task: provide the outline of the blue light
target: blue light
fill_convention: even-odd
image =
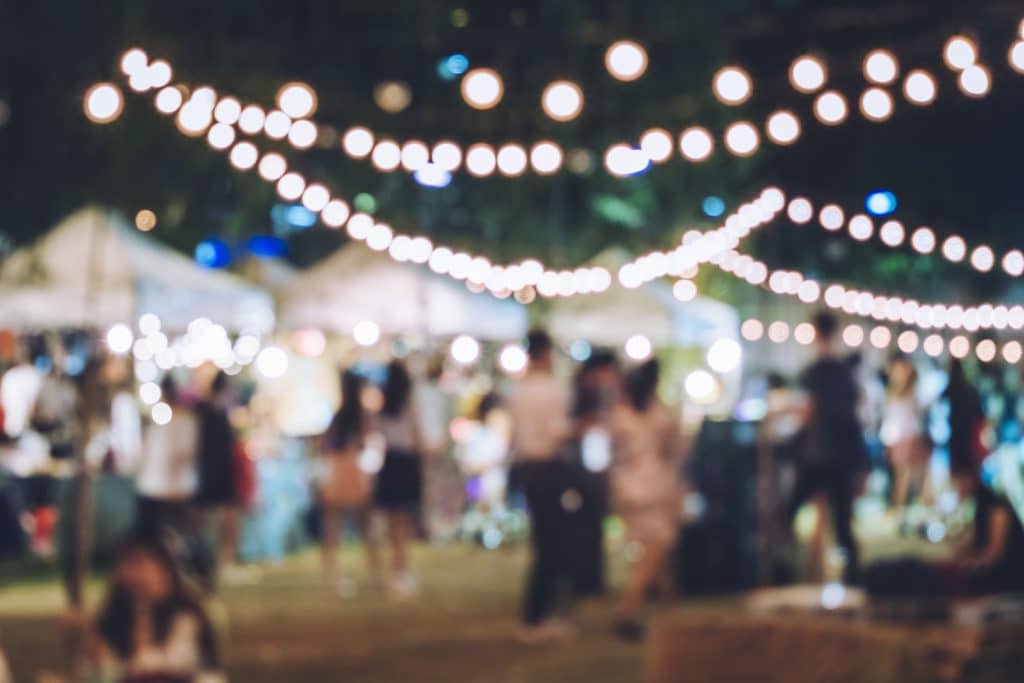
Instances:
[[[421,185],[433,188],[442,188],[448,186],[452,179],[451,173],[432,163],[428,163],[414,173],[414,179]]]
[[[867,211],[874,216],[884,216],[893,213],[897,207],[897,201],[896,197],[892,192],[886,191],[876,191],[868,195],[865,204]]]
[[[467,71],[469,66],[469,59],[464,54],[456,53],[443,58],[439,62],[437,68],[438,75],[444,80],[453,80]]]
[[[591,345],[585,340],[578,339],[572,342],[569,349],[570,355],[576,362],[583,362],[590,358],[592,351]]]
[[[222,268],[228,265],[231,260],[231,250],[228,244],[221,240],[217,239],[208,239],[202,241],[196,246],[194,255],[197,263],[206,267],[213,268]]]
[[[286,208],[284,214],[285,221],[294,227],[305,228],[313,226],[317,220],[317,215],[302,205],[291,205]]]
[[[287,242],[279,237],[268,235],[259,235],[249,238],[246,244],[247,249],[253,256],[270,258],[283,257],[287,252]]]
[[[721,216],[724,214],[726,206],[724,201],[719,197],[713,195],[704,198],[702,202],[702,209],[705,215],[713,218]]]

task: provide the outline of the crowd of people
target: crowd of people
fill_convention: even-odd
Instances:
[[[373,381],[364,367],[354,366],[340,373],[340,404],[323,434],[314,439],[317,464],[310,479],[325,589],[346,597],[358,590],[355,580],[339,571],[338,548],[345,529],[358,531],[365,552],[370,590],[406,600],[419,590],[409,554],[410,541],[424,533],[431,463],[453,456],[465,476],[469,514],[493,515],[522,504],[528,515],[531,557],[523,594],[521,640],[533,644],[572,637],[571,603],[606,594],[605,521],[612,513],[621,520],[631,561],[629,573],[608,620],[614,633],[627,641],[644,638],[643,605],[653,597],[672,598],[677,585],[674,573],[684,516],[686,465],[692,435],[681,426],[681,407],[665,404],[659,361],[651,359],[625,368],[613,353],[596,350],[575,369],[570,383],[549,335],[537,330],[527,338],[528,365],[520,377],[495,386],[476,404],[473,430],[458,434],[442,396],[425,382],[415,383],[404,359],[393,359]],[[815,357],[790,391],[779,377],[770,382],[764,434],[794,453],[795,481],[781,508],[789,529],[799,509],[811,500],[831,523],[842,560],[842,580],[882,595],[972,593],[1024,589],[1024,530],[1012,506],[980,477],[988,421],[980,398],[958,360],[952,360],[944,392],[923,400],[913,362],[903,357],[892,358],[874,411],[858,358],[842,357],[836,345],[837,319],[824,312],[815,317]],[[224,372],[196,373],[185,386],[173,372],[163,378],[159,394],[170,410],[166,420],[143,427],[126,382],[105,382],[109,394],[99,397],[89,379],[102,369],[84,370],[75,382],[58,372],[30,373],[21,362],[5,372],[1,392],[24,392],[29,383],[36,399],[31,409],[2,416],[8,435],[28,426],[47,437],[50,457],[130,472],[136,492],[136,522],[113,556],[110,593],[95,622],[80,618],[89,659],[98,670],[142,677],[155,672],[215,672],[219,665],[213,631],[193,588],[209,594],[239,558],[239,520],[253,485],[251,465],[231,417],[236,394]],[[964,554],[940,564],[905,558],[864,568],[855,530],[854,505],[872,468],[891,472],[890,500],[904,530],[910,501],[934,508],[939,493],[930,476],[934,447],[929,426],[929,400],[946,405],[947,445],[951,486],[961,499],[975,501],[974,529]],[[98,447],[89,446],[96,405],[110,406],[103,419],[119,424]],[[383,563],[380,536],[386,536],[391,561]]]

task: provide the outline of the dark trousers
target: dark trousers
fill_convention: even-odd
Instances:
[[[563,504],[563,496],[569,488],[570,479],[567,465],[559,461],[525,463],[519,466],[527,502],[531,525],[532,564],[529,570],[523,612],[524,622],[529,625],[536,625],[551,615],[556,605],[561,587],[572,580],[573,567],[571,561],[572,551],[571,538],[572,530],[570,514]]]
[[[182,501],[168,501],[140,495],[137,500],[137,528],[139,533],[149,538],[163,538],[165,533],[169,531],[183,535],[190,535],[194,530],[189,503]]]
[[[802,505],[817,494],[824,494],[827,498],[837,543],[844,550],[847,559],[843,581],[850,584],[857,584],[860,580],[859,548],[852,527],[853,507],[857,477],[855,473],[803,464],[800,466],[791,503],[788,510],[787,521],[791,522]]]

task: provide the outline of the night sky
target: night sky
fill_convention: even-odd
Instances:
[[[282,147],[294,167],[348,196],[367,191],[377,200],[377,216],[398,228],[505,259],[534,255],[559,265],[578,265],[611,244],[642,250],[672,245],[685,228],[714,225],[701,214],[701,199],[714,193],[733,208],[769,182],[810,198],[860,209],[868,192],[884,188],[898,195],[900,219],[909,226],[930,225],[941,237],[955,232],[1003,251],[1019,245],[1024,206],[1019,169],[1024,148],[1024,77],[1009,69],[1006,56],[1024,13],[1020,2],[742,0],[696,1],[363,2],[265,1],[229,2],[121,0],[102,3],[0,0],[0,182],[1,232],[7,245],[28,243],[69,212],[90,202],[112,205],[131,217],[141,208],[153,208],[160,221],[154,235],[188,252],[206,235],[233,241],[272,231],[271,208],[281,200],[254,174],[239,174],[201,140],[180,136],[171,118],[156,114],[149,97],[126,91],[125,113],[112,126],[91,125],[82,114],[82,94],[96,80],[126,84],[117,67],[121,52],[136,45],[176,66],[175,80],[206,85],[270,107],[279,85],[290,80],[308,81],[319,93],[317,121],[342,131],[355,123],[402,138],[533,142],[545,137],[592,153],[596,170],[586,175],[564,170],[552,178],[474,179],[461,171],[444,190],[422,189],[407,173],[381,174],[333,146],[298,152]],[[911,295],[989,297],[1005,293],[1008,277],[978,277],[968,268],[836,237],[783,222],[763,229],[751,251],[775,266],[800,268],[821,277]],[[751,160],[720,153],[699,167],[684,162],[676,151],[671,161],[632,179],[613,179],[600,167],[603,151],[611,142],[632,141],[654,123],[677,133],[698,121],[717,132],[734,119],[761,121],[781,106],[795,110],[804,122],[804,136],[790,149],[769,145]],[[933,107],[912,107],[894,90],[897,112],[889,122],[872,124],[856,113],[836,129],[822,126],[811,117],[812,98],[792,91],[785,74],[792,59],[810,51],[828,62],[831,86],[855,99],[866,86],[860,67],[865,52],[880,46],[895,52],[903,69],[926,68],[939,78],[939,99]],[[499,107],[483,113],[470,109],[460,99],[457,80],[445,82],[436,71],[440,58],[463,52],[474,66],[491,66],[505,77],[505,97]],[[979,101],[963,96],[941,58],[942,44],[955,32],[975,38],[993,78],[993,93]],[[603,50],[620,37],[639,41],[650,53],[649,71],[635,84],[615,82],[604,69]],[[586,96],[583,115],[569,124],[545,118],[538,101],[545,84],[560,77],[580,82]],[[741,107],[727,107],[710,96],[711,74],[727,64],[739,64],[754,77],[754,97]],[[318,226],[289,237],[290,259],[306,265],[344,241],[339,234]],[[390,115],[374,105],[373,88],[388,79],[408,82],[414,99],[408,110]]]

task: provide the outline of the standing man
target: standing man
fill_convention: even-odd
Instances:
[[[837,543],[845,553],[844,582],[857,584],[860,579],[859,549],[852,528],[853,504],[861,474],[866,467],[868,457],[862,429],[857,416],[859,393],[858,386],[851,363],[839,358],[835,351],[835,341],[839,322],[833,314],[825,311],[816,314],[812,320],[815,330],[816,359],[801,375],[800,384],[808,396],[804,408],[804,433],[798,475],[789,514],[790,521],[804,502],[816,496],[825,497],[830,510]]]
[[[525,625],[523,639],[527,642],[538,642],[570,635],[570,628],[552,618],[561,584],[570,580],[571,568],[568,545],[571,526],[565,498],[572,497],[570,471],[561,454],[571,431],[568,390],[554,375],[554,350],[552,340],[545,331],[533,331],[528,336],[529,368],[508,399],[508,409],[512,422],[511,442],[513,458],[522,478],[531,522],[532,563],[528,575],[523,614]],[[575,491],[577,503],[580,495]]]

